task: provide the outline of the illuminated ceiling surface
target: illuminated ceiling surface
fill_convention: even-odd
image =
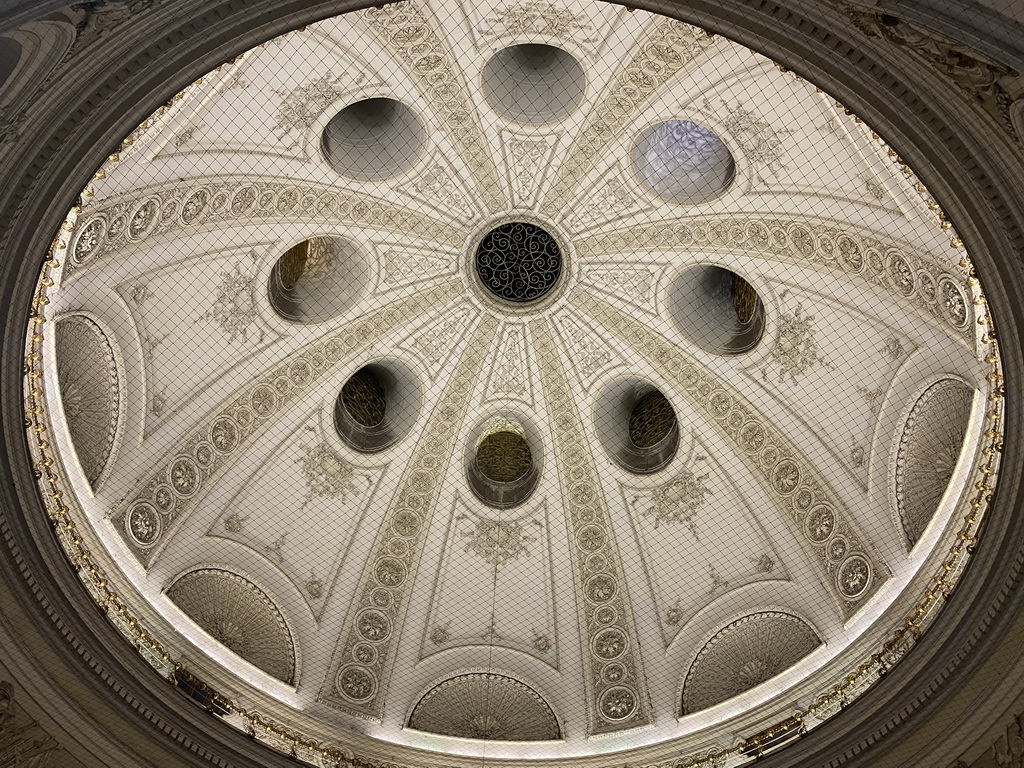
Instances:
[[[799,712],[809,726],[837,712],[840,700],[820,698],[864,664],[850,697],[903,651],[892,639],[929,593],[950,554],[982,464],[986,408],[999,363],[986,357],[981,294],[952,232],[914,176],[864,124],[819,90],[750,50],[676,21],[601,3],[412,3],[334,17],[255,48],[188,87],[135,132],[100,171],[69,220],[68,246],[47,292],[44,390],[71,509],[99,567],[160,647],[236,706],[327,745],[429,765],[432,752],[502,759],[589,758],[616,765],[639,747],[654,756],[705,754]],[[951,587],[965,559],[957,555],[941,588]]]

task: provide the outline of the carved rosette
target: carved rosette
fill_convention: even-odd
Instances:
[[[690,667],[683,685],[682,698],[682,714],[690,714],[716,705],[755,687],[791,667],[820,645],[821,641],[814,629],[798,618],[781,612],[760,612],[743,617],[723,628],[703,646]]]
[[[592,455],[563,366],[545,321],[535,321],[530,328],[548,410],[551,415],[551,431],[563,493],[577,601],[577,610],[584,661],[589,735],[598,735],[650,724],[653,720],[637,636],[620,557]]]
[[[943,378],[929,386],[914,403],[900,433],[896,450],[896,465],[893,479],[896,510],[909,548],[917,542],[938,508],[959,459],[971,414],[975,390],[959,379]]]
[[[836,227],[832,223],[809,220],[765,219],[745,215],[741,217],[695,218],[647,223],[585,238],[575,243],[577,255],[585,259],[637,251],[693,252],[706,253],[710,250],[742,250],[751,254],[823,269],[861,280],[886,291],[898,301],[926,311],[925,315],[969,344],[974,345],[974,307],[964,286],[964,278],[949,266],[931,262],[914,255],[911,248],[883,243],[872,237]]]
[[[403,63],[428,99],[432,102],[437,115],[452,138],[463,159],[474,174],[478,189],[487,208],[492,211],[500,211],[506,202],[501,192],[500,176],[491,156],[460,70],[452,53],[438,34],[434,31],[421,10],[412,3],[390,3],[362,11],[361,16]]]
[[[424,313],[439,302],[450,301],[459,289],[458,283],[449,283],[385,306],[377,312],[366,315],[294,354],[228,399],[207,422],[170,451],[136,493],[126,501],[118,517],[126,542],[146,567],[151,562],[171,522],[179,522],[192,510],[198,498],[222,468],[230,464],[239,453],[270,426],[281,411],[331,374],[339,364],[352,359],[409,318]]]
[[[109,339],[96,323],[81,315],[71,315],[59,319],[55,325],[55,351],[57,367],[57,380],[64,413],[72,443],[83,471],[90,485],[95,489],[113,453],[118,433],[121,390],[117,359]]]
[[[401,633],[413,579],[412,575],[419,557],[444,475],[454,453],[453,436],[458,432],[475,383],[481,372],[486,351],[492,343],[497,329],[497,321],[488,316],[479,325],[459,361],[424,430],[422,438],[406,467],[398,491],[380,528],[366,563],[338,645],[335,649],[325,687],[319,700],[357,716],[379,719],[383,714],[387,685]]]
[[[195,179],[187,183],[169,184],[147,190],[144,197],[129,195],[85,209],[80,216],[81,224],[69,248],[70,257],[65,264],[63,272],[65,278],[84,266],[112,258],[121,250],[157,236],[176,235],[246,223],[283,220],[373,226],[451,247],[460,247],[464,234],[447,223],[369,195],[346,192],[336,187],[254,177],[247,179]]]
[[[243,577],[221,569],[201,569],[186,574],[175,581],[167,590],[167,596],[208,634],[250,663],[272,676],[288,684],[294,683],[296,669],[296,655],[291,633],[280,611],[271,599],[258,587]]]
[[[662,19],[636,54],[620,71],[592,111],[588,121],[576,138],[541,202],[541,212],[555,219],[577,191],[580,183],[591,169],[594,160],[608,144],[615,140],[656,93],[688,68],[703,52],[714,44],[714,36],[703,30],[675,20]]]
[[[603,326],[617,334],[645,357],[649,365],[661,371],[722,436],[729,441],[774,498],[783,518],[818,564],[824,584],[834,598],[844,618],[849,618],[889,577],[888,567],[871,552],[839,497],[813,467],[812,463],[762,415],[708,368],[691,360],[674,344],[609,304],[578,289],[571,297],[573,304]]]

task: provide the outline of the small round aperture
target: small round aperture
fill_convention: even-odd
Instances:
[[[537,225],[524,222],[512,222],[498,226],[486,234],[477,249],[475,260],[475,266],[478,278],[486,289],[495,296],[506,301],[524,303],[537,300],[548,294],[556,286],[562,271],[562,256],[558,243],[552,235]]]

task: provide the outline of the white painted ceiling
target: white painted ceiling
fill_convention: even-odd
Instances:
[[[91,185],[47,313],[54,318],[87,318],[107,342],[66,342],[47,386],[59,412],[59,445],[79,503],[126,593],[155,627],[175,628],[165,642],[227,693],[314,733],[356,732],[386,742],[495,758],[587,755],[686,738],[695,743],[727,743],[739,722],[760,724],[827,688],[890,635],[948,547],[955,513],[974,466],[987,367],[980,359],[971,288],[928,200],[867,127],[822,93],[743,47],[658,16],[591,2],[417,2],[327,20],[254,48],[188,88],[138,131]],[[484,742],[422,733],[405,725],[424,692],[451,676],[484,671],[504,674],[539,692],[561,723],[562,740],[539,743]],[[224,569],[258,586],[279,612],[295,644],[295,683],[277,681],[211,638],[165,592],[180,576],[197,568]],[[773,679],[707,710],[683,712],[683,682],[713,636],[755,614],[796,616],[822,643]],[[421,150],[382,179],[361,181],[338,174],[320,148],[324,128],[342,108],[382,96],[406,104],[423,125]],[[507,220],[536,223],[554,234],[564,254],[562,281],[545,301],[512,306],[487,295],[471,267],[483,234]],[[695,122],[719,137],[736,165],[731,179],[714,147],[675,166],[692,175],[712,166],[727,188],[703,202],[667,202],[644,185],[632,148],[645,129],[668,120]],[[574,57],[584,77],[577,107],[572,83],[537,81],[544,104],[523,114],[567,115],[541,124],[517,122],[488,104],[483,71],[496,52],[523,43],[556,46]],[[528,435],[540,481],[525,503],[500,511],[475,498],[466,476],[481,425],[495,417],[515,419]],[[694,278],[703,264],[727,268],[750,282],[764,304],[764,337],[743,355],[719,355],[696,341],[708,319]],[[276,262],[289,248],[310,237],[338,237],[347,247],[321,285],[336,311],[326,322],[292,322],[276,314],[267,294]],[[679,448],[667,466],[651,475],[633,475],[614,462],[606,447],[625,435],[618,395],[655,387],[669,398],[679,423]],[[402,437],[379,453],[360,453],[334,427],[335,402],[346,379],[370,362],[398,372],[388,401]],[[958,411],[972,418],[962,455],[932,403],[957,400],[936,384],[980,393]],[[774,625],[746,639],[752,677],[792,638]],[[87,399],[111,428],[84,427],[70,383],[106,390],[110,404]],[[610,627],[625,646],[612,672],[600,648]],[[913,496],[920,541],[909,543],[899,513]],[[838,520],[817,544],[810,514],[823,508]],[[149,510],[142,544],[129,531],[139,504]],[[949,493],[905,491],[955,474]],[[366,616],[387,617],[385,634],[367,639]],[[394,137],[386,132],[359,151],[388,150]],[[722,691],[743,689],[724,660]],[[844,587],[844,579],[867,567],[871,583]]]

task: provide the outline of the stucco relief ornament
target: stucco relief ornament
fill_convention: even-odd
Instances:
[[[821,353],[815,337],[814,316],[805,314],[799,304],[795,311],[784,313],[780,318],[775,342],[770,351],[770,358],[779,368],[779,383],[784,383],[787,377],[794,383],[801,376],[816,366],[821,365],[831,367]],[[768,375],[768,367],[764,367],[763,376],[767,381]]]
[[[282,99],[276,118],[274,129],[283,140],[293,131],[302,132],[312,127],[327,108],[340,99],[344,92],[339,83],[341,78],[325,75],[289,92],[277,92]],[[355,85],[359,84],[364,77],[360,76],[356,81]]]
[[[258,311],[255,297],[257,288],[255,276],[245,273],[237,263],[232,271],[221,273],[221,280],[217,287],[213,307],[201,318],[214,321],[227,336],[230,343],[240,337],[243,341],[248,341],[251,326],[258,321]],[[261,328],[258,332],[258,341],[262,341],[265,333]]]
[[[724,127],[751,162],[766,169],[773,174],[785,168],[783,144],[785,137],[793,133],[791,129],[779,129],[756,112],[745,108],[740,101],[732,107],[723,101],[727,114],[723,119]],[[709,101],[705,100],[705,111],[714,113]]]
[[[697,475],[691,471],[685,469],[680,475],[668,483],[654,489],[648,496],[638,495],[633,498],[633,506],[645,517],[654,517],[655,528],[664,523],[670,525],[686,524],[695,538],[700,540],[695,519],[711,491],[704,485],[709,475]]]
[[[519,521],[505,521],[485,519],[478,519],[472,531],[464,532],[460,535],[470,540],[465,546],[465,550],[479,557],[489,564],[497,568],[524,555],[530,556],[528,545],[536,541],[535,537],[529,535],[526,525],[531,523],[541,528],[541,523],[535,520],[528,520],[525,524]]]
[[[355,469],[352,465],[340,457],[325,444],[323,443],[313,446],[302,446],[303,456],[298,460],[301,465],[301,470],[306,482],[307,492],[303,507],[314,498],[339,498],[343,501],[347,501],[350,495],[357,496],[359,491]]]
[[[578,32],[592,30],[592,26],[586,22],[585,18],[573,13],[567,9],[558,7],[542,0],[535,0],[499,10],[485,22],[487,26],[481,33],[486,36],[495,36],[528,37],[538,35],[547,35],[559,38],[568,37]],[[594,42],[595,38],[588,38],[582,42]]]

